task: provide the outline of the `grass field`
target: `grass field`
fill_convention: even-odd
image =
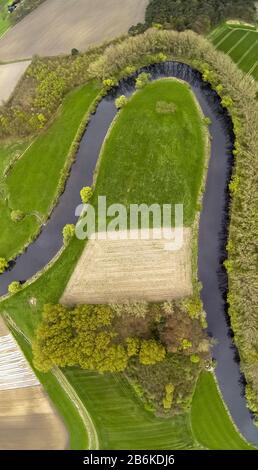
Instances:
[[[207,372],[203,372],[198,381],[192,404],[191,415],[193,432],[198,442],[205,447],[214,450],[250,450],[254,448],[243,440],[232,424],[232,422],[228,415],[224,404],[218,392],[218,390],[212,374]]]
[[[9,29],[10,25],[9,14],[7,10],[7,6],[10,2],[10,0],[0,0],[0,37]]]
[[[146,87],[135,94],[121,111],[112,128],[103,146],[92,204],[96,204],[98,194],[107,196],[107,207],[112,204],[119,203],[127,207],[131,204],[184,204],[184,225],[190,226],[194,219],[197,201],[201,183],[206,152],[206,135],[200,112],[195,102],[190,88],[184,83],[171,79],[165,79],[150,83]],[[170,111],[163,111],[159,106],[163,104],[171,106]]]
[[[258,32],[255,28],[239,25],[231,25],[225,24],[214,30],[210,37],[210,38],[217,49],[229,55],[240,68],[249,75],[252,75],[258,81]]]
[[[99,93],[99,88],[94,82],[73,91],[66,97],[58,114],[48,129],[40,135],[17,162],[2,183],[5,195],[0,201],[1,218],[5,221],[0,234],[0,255],[8,259],[13,258],[39,229],[42,220],[46,218],[57,193],[57,189],[62,170],[67,160],[67,156],[72,142],[76,135],[79,126],[88,109]],[[22,211],[26,216],[20,223],[13,223],[10,216],[13,209]],[[14,146],[5,147],[2,154],[5,162],[13,156]],[[1,161],[0,166],[5,166]]]

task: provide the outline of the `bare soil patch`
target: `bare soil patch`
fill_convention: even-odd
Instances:
[[[72,48],[83,50],[94,44],[98,44],[127,32],[131,25],[143,21],[148,0],[48,0],[11,29],[7,33],[0,41],[0,60],[7,61],[30,58],[35,54],[46,56],[55,55],[62,53],[69,53]]]
[[[30,61],[23,61],[25,62],[20,62],[8,64],[4,64],[0,65],[0,105],[8,100],[12,94],[16,86],[30,63]]]
[[[40,450],[47,449],[60,450],[66,448],[68,443],[68,436],[64,425],[53,409],[48,398],[22,353],[13,339],[1,318],[0,319],[0,450],[10,450],[14,449],[29,450]]]
[[[0,391],[0,450],[7,450],[15,449],[28,450],[41,450],[46,449],[61,450],[65,448],[67,444],[67,435],[63,425],[53,411],[48,400],[43,391],[41,386],[10,390]]]
[[[184,228],[184,245],[179,251],[168,251],[164,249],[165,240],[89,240],[63,295],[60,302],[68,305],[88,303],[113,303],[127,300],[134,301],[146,301],[153,302],[181,298],[191,295],[192,291],[191,272],[191,257],[190,236],[191,232],[189,228]]]

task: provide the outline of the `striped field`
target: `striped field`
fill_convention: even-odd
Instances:
[[[229,55],[236,64],[245,72],[249,75],[252,75],[258,81],[258,31],[254,28],[241,25],[234,25],[224,24],[212,32],[210,38],[217,49]]]

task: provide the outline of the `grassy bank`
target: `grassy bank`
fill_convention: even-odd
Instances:
[[[42,221],[46,219],[60,189],[60,182],[63,170],[68,161],[71,145],[76,136],[79,127],[87,111],[100,92],[99,86],[94,83],[90,83],[70,93],[65,99],[55,119],[48,129],[37,138],[20,159],[16,163],[4,180],[5,189],[7,200],[2,200],[0,209],[3,215],[4,227],[0,235],[0,256],[11,259],[23,248],[38,231]],[[15,224],[11,219],[11,210],[21,210],[26,217],[20,222]]]
[[[198,381],[193,399],[191,413],[192,427],[194,435],[198,442],[205,447],[214,450],[250,450],[254,448],[244,440],[233,425],[222,399],[220,396],[216,383],[212,374],[208,372],[202,372]]]

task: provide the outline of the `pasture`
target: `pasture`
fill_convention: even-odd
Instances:
[[[234,25],[224,24],[211,33],[210,38],[217,50],[221,51],[229,55],[232,59],[243,71],[252,76],[258,81],[258,31],[254,28],[242,25]]]

